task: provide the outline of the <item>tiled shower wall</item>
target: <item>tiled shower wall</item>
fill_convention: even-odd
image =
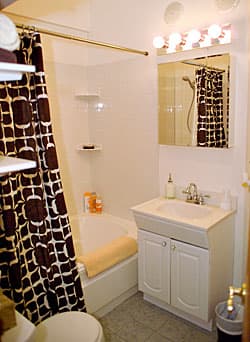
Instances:
[[[76,146],[89,140],[89,129],[87,105],[84,101],[76,97],[81,91],[87,83],[87,78],[86,69],[82,66],[58,63],[46,62],[47,82],[53,127],[54,134],[59,162],[60,169],[66,201],[68,211],[70,215],[75,215],[82,211],[83,207],[82,200],[83,192],[91,187],[91,177],[89,156],[76,150]]]
[[[157,123],[155,109],[156,103],[153,94],[156,90],[156,81],[152,79],[152,83],[144,82],[144,75],[147,79],[147,65],[151,63],[149,59],[140,56],[127,60],[86,67],[67,64],[46,62],[46,68],[47,80],[53,126],[67,206],[70,215],[77,215],[83,211],[83,192],[88,191],[97,191],[103,198],[105,211],[118,216],[130,219],[132,218],[129,208],[133,205],[158,195],[158,166]],[[103,145],[102,151],[81,152],[76,150],[77,145],[87,142],[92,142]],[[88,93],[99,93],[99,98],[80,98],[75,95]],[[96,106],[100,101],[105,107],[100,111],[96,110]]]
[[[155,101],[156,83],[156,78],[148,82],[151,60],[142,56],[133,56],[133,58],[116,62],[92,66],[88,68],[89,89],[100,93],[99,101],[104,104],[103,110],[97,111],[93,102],[89,108],[90,136],[94,142],[103,144],[103,151],[91,153],[91,173],[94,189],[103,196],[105,210],[113,214],[126,218],[132,218],[129,208],[133,205],[158,195],[158,158],[156,105]]]

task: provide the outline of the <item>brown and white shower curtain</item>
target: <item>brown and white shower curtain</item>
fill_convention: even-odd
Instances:
[[[210,147],[217,147],[222,148],[227,146],[225,134],[223,112],[223,77],[221,72],[210,70],[206,68],[203,68],[196,70],[197,105],[198,118],[197,127],[197,146]]]
[[[36,324],[55,313],[72,310],[85,311],[83,295],[79,275],[77,269],[71,231],[64,198],[57,160],[55,145],[52,132],[49,106],[44,73],[40,35],[34,32],[22,35],[20,50],[16,52],[19,63],[36,65],[36,73],[26,74],[21,81],[7,82],[0,83],[0,154],[15,157],[19,157],[37,161],[37,167],[26,171],[13,173],[0,177],[0,269],[2,273],[0,285],[6,295],[13,299],[16,304],[16,309]]]

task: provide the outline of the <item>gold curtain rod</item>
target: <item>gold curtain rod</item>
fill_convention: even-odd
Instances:
[[[149,53],[147,51],[143,51],[135,49],[125,47],[111,44],[109,43],[101,42],[75,36],[67,34],[63,34],[58,32],[48,30],[40,28],[37,28],[33,26],[28,26],[21,24],[15,24],[17,28],[22,29],[32,30],[36,30],[40,33],[57,37],[76,41],[94,45],[110,48],[127,52],[144,55],[144,56],[148,56]]]
[[[225,72],[225,71],[226,70],[215,67],[213,67],[208,65],[195,63],[193,62],[184,61],[181,63],[191,65],[193,66],[202,67],[212,70],[217,71],[222,73]]]

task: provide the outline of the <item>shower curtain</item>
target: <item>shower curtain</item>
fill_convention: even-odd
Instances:
[[[226,147],[227,145],[225,135],[224,123],[223,114],[223,77],[221,72],[210,70],[205,67],[200,69],[196,70],[197,101],[198,120],[197,125],[197,146],[210,147]]]
[[[40,35],[34,32],[22,33],[20,50],[16,51],[18,62],[25,64],[32,64],[36,66],[36,72],[31,74],[25,74],[21,81],[5,82],[0,82],[0,154],[33,160],[37,161],[37,167],[29,170],[13,173],[0,177],[0,263],[1,277],[0,286],[8,297],[12,298],[16,304],[16,309],[35,324],[56,313],[66,311],[85,311],[85,307],[80,279],[77,269],[71,232],[61,182],[51,124],[49,106],[44,73]]]

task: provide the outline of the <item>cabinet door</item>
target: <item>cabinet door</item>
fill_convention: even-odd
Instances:
[[[208,320],[208,275],[209,259],[208,250],[207,250],[171,239],[171,304],[179,309],[205,320]]]
[[[139,244],[138,253],[138,259],[139,265],[138,269],[139,283],[139,289],[147,294],[162,300],[163,301],[169,303],[170,299],[170,239],[159,235],[141,230],[138,230],[138,240]]]

